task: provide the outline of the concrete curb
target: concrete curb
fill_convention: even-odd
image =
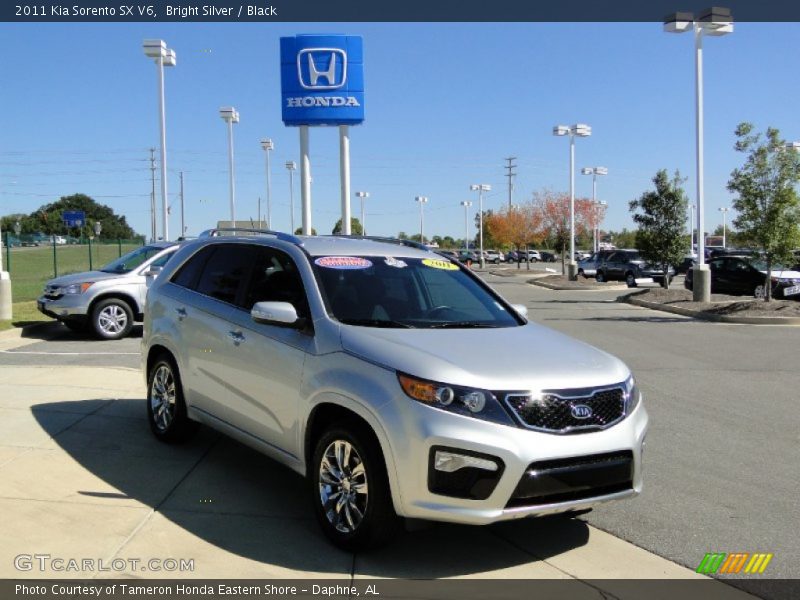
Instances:
[[[527,283],[552,290],[563,291],[595,292],[602,291],[621,291],[630,289],[626,286],[616,285],[599,288],[584,288],[561,286],[539,281],[535,279],[529,279]]]
[[[690,317],[713,322],[740,324],[769,325],[800,326],[800,318],[796,317],[737,317],[725,315],[720,315],[654,302],[643,300],[630,295],[624,298],[620,298],[620,300],[637,306]]]

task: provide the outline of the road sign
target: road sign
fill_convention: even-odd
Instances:
[[[62,211],[62,220],[67,227],[82,227],[86,222],[85,211]]]

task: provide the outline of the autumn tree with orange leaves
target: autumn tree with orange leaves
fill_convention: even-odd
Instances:
[[[543,220],[541,213],[532,202],[511,207],[506,207],[499,211],[488,216],[485,224],[493,239],[504,245],[512,245],[518,249],[527,251],[528,246],[540,243],[546,235],[542,227]],[[530,268],[528,260],[525,264]]]
[[[569,247],[570,221],[570,198],[568,194],[546,190],[534,193],[532,203],[541,215],[544,232],[553,242],[554,249],[562,254],[562,272],[564,272],[566,261],[566,253]],[[597,209],[602,207],[595,207],[591,199],[585,198],[575,198],[575,236],[583,235],[592,231],[601,221],[605,212]]]

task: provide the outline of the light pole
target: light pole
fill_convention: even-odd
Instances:
[[[424,212],[423,208],[425,204],[429,201],[428,197],[422,196],[415,197],[415,201],[419,203],[420,207],[420,240],[423,245],[424,243]]]
[[[691,203],[690,207],[690,254],[695,255],[695,233],[694,220],[696,205]]]
[[[471,191],[478,191],[479,199],[479,260],[481,269],[485,267],[485,260],[483,250],[483,221],[484,217],[483,210],[483,191],[491,191],[491,186],[487,184],[473,184],[469,186]]]
[[[367,192],[358,191],[355,193],[356,197],[360,198],[361,210],[361,219],[362,235],[366,235],[365,222],[365,215],[364,200],[369,197],[369,193]]]
[[[592,205],[593,213],[593,252],[599,252],[599,220],[602,209],[608,205],[606,201],[593,201]]]
[[[695,41],[696,128],[697,233],[697,264],[693,272],[693,301],[709,302],[711,287],[710,272],[705,260],[704,217],[704,175],[703,100],[703,79],[702,40],[704,35],[717,36],[725,35],[733,31],[733,21],[730,9],[714,7],[703,10],[696,19],[691,12],[678,12],[666,18],[664,22],[664,31],[671,33],[681,33],[693,30]]]
[[[297,167],[296,163],[293,161],[287,161],[285,165],[289,173],[290,195],[290,233],[294,234],[295,229],[294,224],[294,215],[293,192],[293,174]]]
[[[272,140],[268,138],[263,138],[261,142],[262,149],[265,151],[266,161],[266,170],[267,212],[266,227],[268,230],[272,230],[271,221],[271,180],[270,157],[270,153],[274,148],[274,144]],[[260,209],[259,209],[259,222],[261,218]]]
[[[571,280],[577,280],[577,266],[575,262],[575,218],[574,202],[575,198],[574,187],[574,164],[575,160],[574,141],[576,136],[581,137],[587,137],[591,135],[591,127],[585,124],[577,124],[570,126],[558,125],[553,127],[553,135],[558,136],[569,136],[570,140],[570,165],[569,169],[570,177],[570,249],[568,269],[568,278]]]
[[[468,209],[474,204],[470,201],[463,201],[460,203],[464,208],[464,214],[465,236],[465,251],[468,251],[469,247],[468,242]]]
[[[593,206],[595,209],[595,217],[597,217],[596,209],[598,205],[596,198],[597,176],[598,175],[604,176],[608,174],[608,169],[604,167],[586,167],[582,169],[582,174],[587,175],[592,175],[592,198]],[[593,234],[594,239],[593,246],[593,252],[598,252],[597,239],[597,232],[598,226],[595,219]],[[607,203],[603,202],[599,206],[607,206]]]
[[[718,210],[722,213],[723,217],[723,248],[727,248],[726,239],[726,230],[727,212],[731,209],[728,207],[720,207]]]
[[[163,40],[150,40],[143,41],[143,49],[146,56],[154,59],[157,66],[159,98],[160,151],[161,186],[162,204],[162,217],[163,237],[165,241],[169,240],[168,221],[167,176],[165,113],[164,76],[164,66],[176,66],[176,54],[174,50],[168,48]]]
[[[223,107],[219,109],[219,115],[227,124],[228,151],[229,173],[229,197],[231,226],[236,228],[235,207],[235,182],[234,159],[233,132],[233,123],[239,123],[239,114],[234,107]]]

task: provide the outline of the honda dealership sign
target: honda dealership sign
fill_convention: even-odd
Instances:
[[[282,118],[285,124],[291,126],[312,125],[355,125],[364,121],[363,45],[361,36],[331,35],[298,35],[293,37],[284,37],[280,39],[282,105]]]

